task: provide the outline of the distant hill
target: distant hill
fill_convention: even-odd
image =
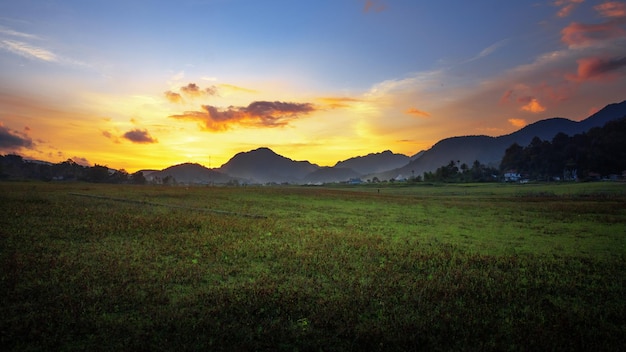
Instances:
[[[304,178],[303,183],[323,183],[344,182],[348,181],[354,178],[360,178],[362,175],[353,170],[348,168],[336,167],[323,167],[309,174]]]
[[[143,175],[150,181],[157,179],[157,178],[162,180],[168,176],[173,177],[177,183],[190,183],[199,184],[222,183],[226,183],[234,179],[233,178],[218,171],[213,170],[196,163],[182,163],[184,164],[175,165],[159,171],[155,171],[148,174]]]
[[[377,177],[382,180],[387,180],[402,175],[406,177],[422,175],[425,171],[432,171],[443,165],[448,164],[451,160],[464,162],[471,166],[474,160],[479,160],[482,164],[492,163],[496,163],[503,157],[505,148],[501,148],[504,144],[494,137],[484,136],[467,136],[463,137],[454,137],[445,139],[437,143],[430,149],[426,151],[418,158],[412,161],[403,167],[372,175]],[[483,160],[489,160],[487,163]]]
[[[279,183],[286,182],[293,182],[300,183],[309,174],[319,169],[320,167],[307,161],[296,161],[277,154],[269,148],[259,148],[251,151],[238,153],[218,169],[220,172],[252,182],[259,183],[275,182]]]
[[[392,153],[389,149],[380,153],[372,153],[365,156],[358,156],[342,161],[336,163],[334,167],[337,168],[344,168],[351,169],[363,175],[381,172],[397,168],[404,166],[410,162],[411,158],[405,155]]]
[[[147,177],[153,173],[161,171],[162,170],[152,169],[142,169],[137,171],[142,173],[144,177]]]
[[[376,176],[381,179],[390,179],[400,174],[405,175],[421,175],[425,172],[431,172],[453,160],[471,166],[475,159],[486,165],[495,167],[499,165],[506,149],[514,143],[524,146],[528,145],[535,136],[545,140],[551,140],[557,133],[562,132],[570,136],[585,132],[594,127],[602,127],[606,122],[626,116],[626,101],[615,104],[611,104],[584,120],[578,122],[563,118],[552,118],[539,121],[529,125],[513,133],[497,137],[483,136],[471,136],[453,137],[441,140],[419,157],[403,167],[372,175],[366,177]]]
[[[616,119],[622,117],[626,116],[626,100],[620,103],[609,104],[605,107],[596,113],[592,115],[586,119],[579,122],[582,131],[586,131],[594,127],[599,127],[603,126],[608,122]]]
[[[424,150],[421,151],[411,156],[410,157],[411,160],[415,160],[422,156],[426,151]]]

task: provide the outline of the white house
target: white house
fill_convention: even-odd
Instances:
[[[507,182],[519,182],[521,179],[522,178],[520,174],[515,171],[511,170],[504,173],[504,181]]]

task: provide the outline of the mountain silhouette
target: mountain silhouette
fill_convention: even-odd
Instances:
[[[345,182],[351,179],[360,178],[363,174],[358,173],[352,169],[348,168],[338,167],[323,167],[309,174],[304,178],[303,183],[324,183],[341,182]]]
[[[622,117],[626,116],[626,100],[622,102],[610,104],[606,106],[602,109],[584,120],[580,121],[581,130],[586,131],[594,127],[599,127],[603,126],[608,122],[616,119]]]
[[[149,180],[154,180],[158,179],[162,180],[169,176],[174,178],[177,183],[204,184],[217,183],[226,183],[234,179],[232,177],[221,172],[211,169],[209,169],[197,163],[184,163],[182,164],[174,165],[162,170],[149,173],[145,176]]]
[[[557,133],[562,132],[570,136],[585,132],[594,127],[602,127],[606,122],[626,116],[626,101],[623,102],[609,105],[587,118],[579,122],[563,118],[551,118],[538,121],[510,134],[497,137],[483,136],[467,136],[453,137],[441,140],[419,157],[402,167],[385,172],[371,175],[383,179],[390,179],[400,174],[405,175],[421,175],[425,172],[431,172],[451,161],[463,163],[470,165],[476,160],[488,166],[498,167],[506,149],[514,143],[524,146],[528,145],[535,136],[543,140],[551,140]]]
[[[218,169],[221,172],[236,177],[241,178],[253,183],[263,183],[272,182],[281,183],[285,182],[300,183],[309,174],[319,169],[320,167],[307,161],[296,161],[277,154],[269,148],[263,147],[251,151],[238,153]]]
[[[404,166],[412,159],[404,154],[394,154],[389,149],[380,153],[371,153],[365,156],[358,156],[342,161],[336,163],[334,167],[337,168],[346,168],[354,170],[354,171],[363,175],[386,171]]]

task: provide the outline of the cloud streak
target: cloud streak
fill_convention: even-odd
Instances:
[[[487,47],[475,56],[463,62],[463,63],[467,63],[481,59],[486,57],[492,54],[498,49],[506,44],[509,40],[510,39],[503,39]]]
[[[274,101],[257,101],[250,104],[246,107],[237,107],[231,106],[225,109],[221,109],[210,105],[202,105],[202,111],[188,111],[183,114],[168,116],[174,119],[196,121],[200,123],[202,129],[212,131],[224,131],[230,129],[232,125],[237,125],[249,127],[278,127],[287,125],[290,121],[297,118],[302,115],[306,115],[316,110],[311,103],[298,103]]]
[[[360,99],[348,97],[322,97],[317,99],[319,101],[326,105],[332,109],[348,108],[352,103],[357,103],[363,101]]]
[[[610,1],[612,2],[607,2],[594,6],[594,9],[599,12],[601,16],[605,17],[614,18],[626,17],[626,3],[614,1]]]
[[[53,51],[38,45],[31,43],[34,41],[39,41],[43,40],[39,36],[32,34],[17,31],[4,27],[0,26],[0,34],[4,38],[0,38],[0,48],[14,54],[28,59],[52,63],[86,67],[91,67],[91,65],[81,61],[59,55]]]
[[[380,1],[376,0],[368,0],[364,1],[363,12],[365,13],[372,12],[382,12],[386,10],[386,5]]]
[[[407,114],[419,117],[427,117],[425,118],[431,117],[430,113],[418,109],[413,107],[412,107],[405,111],[406,115]]]
[[[13,37],[18,37],[28,39],[41,39],[37,36],[32,34],[16,31],[2,26],[0,26],[0,34],[2,34]]]
[[[230,84],[228,84],[222,83],[224,84],[219,84],[220,91],[221,90],[229,90],[235,92],[240,92],[254,94],[259,92],[256,90],[238,86]]]
[[[586,24],[574,22],[567,26],[561,32],[562,35],[561,40],[571,48],[591,46],[596,43],[612,39],[624,37],[626,33],[616,22],[612,21],[598,24]]]
[[[575,9],[582,3],[585,1],[583,0],[558,0],[554,1],[554,6],[560,7],[559,11],[557,13],[557,17],[564,18],[570,16]]]
[[[49,62],[59,62],[58,56],[51,52],[45,49],[37,47],[31,45],[20,41],[10,40],[2,40],[0,43],[0,47],[8,51],[20,56],[31,59],[35,59],[44,61]]]

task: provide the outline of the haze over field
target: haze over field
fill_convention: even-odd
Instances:
[[[265,146],[280,154],[325,166],[359,155],[383,151],[412,155],[447,137],[466,135],[502,136],[539,120],[559,116],[579,121],[608,104],[623,101],[626,88],[626,2],[597,0],[479,1],[416,2],[407,0],[273,1],[210,0],[156,1],[34,1],[0,2],[0,154],[17,153],[28,158],[59,162],[69,158],[85,164],[103,164],[132,172],[141,169],[159,169],[189,161],[217,168],[237,153]]]

